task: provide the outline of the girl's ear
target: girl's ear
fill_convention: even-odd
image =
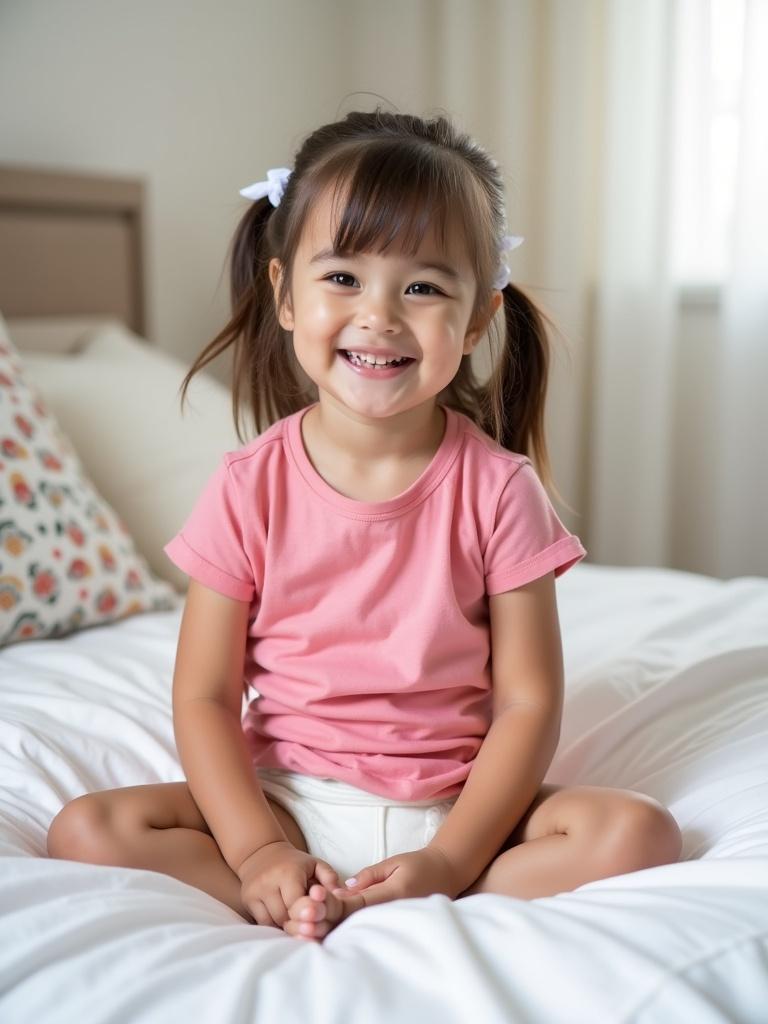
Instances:
[[[293,317],[289,305],[287,309],[281,309],[278,305],[279,290],[282,279],[282,264],[278,258],[274,257],[269,261],[269,274],[274,296],[279,325],[286,330],[293,330]]]
[[[465,335],[464,348],[464,354],[470,354],[479,342],[499,308],[503,302],[503,293],[499,290],[493,290],[492,297],[485,316],[478,316],[470,326]]]

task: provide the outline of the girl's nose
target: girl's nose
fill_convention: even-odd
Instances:
[[[356,317],[357,326],[380,333],[397,333],[400,329],[399,316],[394,303],[385,297],[376,297],[369,295],[361,298]]]

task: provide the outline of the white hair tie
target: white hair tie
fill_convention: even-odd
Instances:
[[[254,200],[267,196],[274,207],[278,206],[284,192],[286,184],[292,172],[292,168],[274,168],[267,171],[267,180],[256,182],[249,186],[240,190],[240,194],[247,198]]]
[[[503,235],[498,245],[500,263],[498,271],[493,283],[494,288],[501,290],[511,281],[511,270],[504,260],[504,253],[513,250],[522,244],[524,240],[524,236]]]
[[[239,190],[241,195],[252,200],[256,200],[268,195],[270,202],[274,207],[278,206],[284,193],[287,182],[292,172],[291,168],[280,167],[268,170],[266,180],[253,183],[249,186]],[[503,235],[498,245],[500,262],[493,284],[494,289],[502,290],[511,280],[511,270],[504,260],[503,254],[516,248],[525,240],[523,236]]]

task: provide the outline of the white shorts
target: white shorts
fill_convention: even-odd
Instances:
[[[371,793],[335,779],[314,777],[292,771],[256,766],[257,775],[264,792],[292,815],[304,835],[309,853],[327,862],[337,871],[341,885],[358,871],[391,856],[421,849],[430,842],[455,802],[459,794],[437,802],[430,800],[402,802]]]

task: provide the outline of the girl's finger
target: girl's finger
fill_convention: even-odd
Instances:
[[[282,927],[289,915],[279,888],[267,896],[263,901],[276,927]]]
[[[325,862],[318,860],[315,866],[314,873],[318,882],[331,890],[340,885],[338,874],[330,865]]]
[[[280,894],[285,906],[289,913],[291,907],[295,905],[298,901],[307,895],[307,892],[312,883],[312,879],[291,878],[280,889]]]
[[[325,937],[328,933],[330,929],[330,925],[326,921],[307,922],[299,921],[289,918],[284,925],[284,931],[288,934],[295,938],[307,940],[317,940]],[[309,924],[309,929],[303,926]]]

